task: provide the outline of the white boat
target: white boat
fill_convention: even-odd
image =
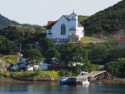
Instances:
[[[68,81],[68,77],[64,77],[60,78],[60,84],[66,84]]]
[[[61,85],[65,84],[70,85],[75,85],[80,84],[85,85],[89,85],[90,83],[86,77],[84,76],[88,75],[88,72],[85,72],[84,71],[80,72],[80,74],[78,76],[74,77],[68,77],[70,78],[66,77],[59,78],[61,79],[59,80]]]
[[[82,81],[82,85],[89,85],[91,83],[87,80],[89,79],[83,79]]]
[[[86,76],[90,73],[83,71],[81,71],[79,75],[77,75],[83,77],[82,82],[83,85],[89,85],[90,83],[87,78]]]

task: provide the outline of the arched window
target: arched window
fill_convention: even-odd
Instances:
[[[62,24],[61,27],[61,35],[66,35],[66,28],[65,24]]]

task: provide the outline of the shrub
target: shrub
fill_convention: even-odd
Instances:
[[[125,62],[123,61],[112,61],[106,64],[106,69],[114,76],[121,77],[125,77]]]

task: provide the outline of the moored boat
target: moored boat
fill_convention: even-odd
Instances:
[[[62,84],[67,84],[68,82],[68,77],[63,77],[59,79],[61,85]]]
[[[83,79],[82,81],[82,85],[89,85],[91,83],[87,80],[89,79]]]

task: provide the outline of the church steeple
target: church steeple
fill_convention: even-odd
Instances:
[[[78,19],[77,15],[78,14],[74,13],[74,9],[73,11],[70,15],[70,20],[74,20]]]
[[[77,15],[74,10],[73,10],[72,14],[76,15],[77,17]]]
[[[73,11],[70,15],[70,29],[72,29],[77,30],[78,22],[78,16],[74,13],[74,9]]]

